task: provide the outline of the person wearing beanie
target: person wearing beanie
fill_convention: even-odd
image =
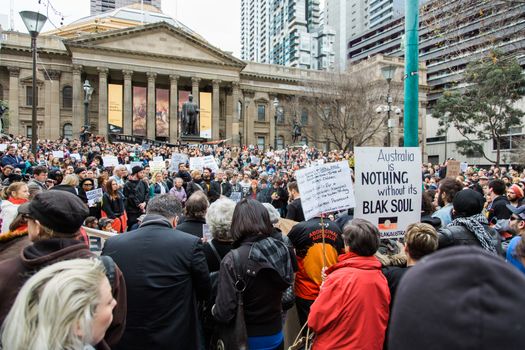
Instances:
[[[516,184],[513,184],[507,191],[507,197],[509,201],[512,206],[517,208],[524,204],[524,192],[522,188]]]
[[[380,244],[378,228],[370,222],[362,219],[354,219],[344,227],[343,237],[346,253],[339,256],[338,262],[326,270],[326,278],[321,287],[318,297],[311,306],[308,318],[308,325],[316,334],[313,344],[312,350],[353,349],[382,350],[389,314],[390,293],[386,278],[381,271],[381,262],[374,256]]]
[[[80,229],[89,212],[87,206],[74,194],[64,191],[46,191],[36,195],[32,200],[19,206],[18,212],[26,220],[28,227],[28,235],[32,243],[23,249],[16,257],[0,262],[0,324],[3,323],[19,291],[29,277],[44,267],[59,261],[80,258],[95,258],[96,256],[81,239]],[[95,349],[108,349],[117,344],[123,334],[126,317],[126,308],[127,302],[124,278],[120,270],[116,266],[114,283],[112,291],[113,296],[117,302],[117,306],[113,311],[113,321],[103,341],[97,345]]]
[[[495,255],[502,254],[501,248],[497,231],[490,227],[487,219],[482,213],[484,202],[483,196],[476,191],[469,189],[465,189],[458,192],[455,196],[453,200],[452,222],[444,228],[438,230],[439,240],[439,249],[459,245],[476,245]]]
[[[498,349],[513,350],[523,349],[525,342],[525,321],[522,312],[525,307],[525,280],[519,272],[502,260],[474,246],[462,246],[438,251],[423,259],[406,273],[399,286],[391,317],[388,344],[389,350],[436,350],[447,349],[480,350]]]

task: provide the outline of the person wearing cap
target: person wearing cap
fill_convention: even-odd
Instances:
[[[517,235],[510,240],[506,253],[506,258],[507,262],[514,266],[521,272],[525,275],[525,267],[522,260],[516,254],[518,246],[523,245],[522,240],[523,235],[525,235],[525,204],[519,207],[515,207],[509,204],[508,207],[512,214],[509,220],[509,229]]]
[[[522,188],[516,184],[513,184],[508,188],[507,193],[507,197],[511,205],[516,208],[524,204],[525,204],[523,200],[524,198],[524,192]]]
[[[32,201],[22,204],[18,209],[18,213],[22,215],[27,222],[29,238],[33,243],[24,248],[17,257],[0,262],[0,325],[4,321],[20,289],[30,276],[42,268],[59,261],[80,258],[93,258],[97,256],[89,250],[85,242],[79,239],[80,235],[80,229],[89,212],[86,206],[77,196],[65,191],[46,191],[36,195]],[[115,281],[112,292],[118,306],[113,310],[113,321],[103,341],[97,345],[95,349],[109,349],[117,343],[122,335],[126,318],[126,292],[124,278],[117,266],[115,272]]]
[[[522,314],[525,307],[525,278],[517,271],[502,260],[474,246],[462,246],[443,250],[432,254],[407,271],[400,283],[394,302],[390,323],[388,346],[389,350],[454,349],[470,350],[489,349],[521,350],[525,347],[525,319]]]
[[[458,192],[453,199],[452,222],[444,228],[438,230],[439,240],[439,249],[445,248],[458,245],[476,245],[495,255],[502,254],[498,234],[493,228],[489,227],[489,223],[486,217],[482,213],[484,202],[483,196],[471,189],[465,189]]]
[[[149,199],[149,186],[143,181],[144,175],[144,170],[142,166],[137,165],[132,168],[132,172],[124,186],[123,191],[124,197],[126,198],[125,205],[126,212],[128,217],[127,222],[128,227],[130,228],[137,222],[137,218],[145,212],[146,206]]]
[[[128,314],[125,331],[121,341],[113,350],[152,349],[158,350],[185,349],[202,349],[200,326],[197,314],[197,302],[207,300],[211,288],[209,274],[201,240],[191,235],[178,230],[178,221],[182,213],[181,203],[173,196],[166,193],[153,198],[149,203],[144,221],[138,229],[109,238],[105,244],[101,255],[110,256],[120,266],[125,277],[128,296]]]

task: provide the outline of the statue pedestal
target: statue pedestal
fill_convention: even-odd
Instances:
[[[201,137],[198,135],[181,135],[180,137],[181,143],[198,144],[205,143],[203,142],[208,142],[208,139],[206,138]]]

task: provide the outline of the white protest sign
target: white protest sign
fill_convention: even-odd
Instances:
[[[165,168],[165,162],[163,161],[150,161],[149,164],[152,173],[164,170]]]
[[[308,220],[320,214],[342,210],[355,207],[355,203],[351,177],[348,162],[341,162],[325,164],[296,171],[296,175],[299,191],[301,194],[301,202],[305,219]]]
[[[155,156],[154,158],[153,156],[153,161],[157,162],[158,161],[164,161],[163,157],[161,156]]]
[[[130,162],[131,169],[132,168],[136,166],[143,166],[143,163],[139,161],[134,161],[136,162]]]
[[[205,167],[209,168],[214,172],[215,172],[219,170],[219,168],[216,162],[214,157],[210,155],[211,156],[207,156],[203,157],[204,168]]]
[[[176,153],[175,152],[172,156],[172,159],[170,167],[170,171],[178,171],[179,164],[183,163],[185,164],[188,160],[188,156],[184,154]]]
[[[103,196],[103,192],[101,188],[99,188],[94,190],[88,191],[85,192],[88,200],[88,206],[92,206],[96,203],[100,202],[101,201]]]
[[[53,151],[52,154],[54,158],[64,158],[64,152],[62,151]]]
[[[8,145],[6,144],[0,144],[0,151],[3,152],[5,151]]]
[[[71,155],[70,153],[70,157],[77,160],[77,161],[81,161],[81,157],[80,154],[76,153],[72,153]]]
[[[237,203],[241,201],[243,193],[241,192],[231,192],[230,196],[229,198],[233,201]]]
[[[203,157],[194,157],[190,158],[190,170],[198,170],[202,171],[204,167],[205,168],[209,168],[214,172],[218,171],[220,169],[219,168],[213,156],[207,156]]]
[[[468,163],[466,162],[461,162],[460,167],[461,172],[465,173],[467,171],[468,167]]]
[[[357,147],[355,151],[355,188],[356,206],[354,212],[354,217],[368,220],[378,228],[382,238],[396,238],[403,237],[405,230],[409,224],[419,222],[421,218],[421,193],[422,189],[421,168],[421,150],[416,147],[393,147],[389,148],[375,147]]]
[[[118,160],[119,159],[115,156],[103,156],[102,158],[104,167],[114,167],[119,165]]]

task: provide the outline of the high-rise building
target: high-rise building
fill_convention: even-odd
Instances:
[[[333,43],[335,36],[335,32],[320,21],[321,15],[319,0],[241,0],[241,58],[250,61],[283,65],[287,66],[312,69],[328,69],[332,67],[334,60]]]
[[[114,9],[124,7],[136,3],[141,3],[154,6],[160,10],[161,8],[161,0],[102,0],[90,0],[90,14],[95,15],[110,11]]]

